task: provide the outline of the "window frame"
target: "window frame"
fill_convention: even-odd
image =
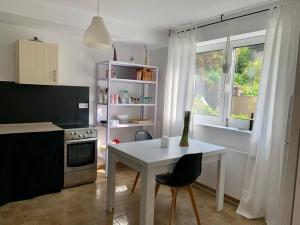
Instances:
[[[244,47],[259,44],[265,44],[266,31],[264,30],[262,31],[254,32],[241,35],[237,35],[231,36],[231,40],[229,48],[229,56],[228,58],[231,64],[230,68],[230,72],[226,74],[222,78],[222,84],[223,96],[221,101],[220,110],[220,115],[218,116],[202,115],[197,113],[193,114],[193,123],[196,125],[206,124],[208,125],[225,126],[226,117],[229,122],[229,127],[241,129],[249,129],[249,120],[243,120],[231,118],[230,117],[231,106],[233,90],[233,82],[235,67],[235,49],[239,47]],[[221,50],[225,51],[226,47],[226,38],[221,38],[216,40],[204,42],[198,42],[196,48],[196,53],[205,53],[205,52]]]

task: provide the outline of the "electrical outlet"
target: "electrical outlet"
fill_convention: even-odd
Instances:
[[[79,103],[79,109],[87,109],[88,107],[88,103]]]

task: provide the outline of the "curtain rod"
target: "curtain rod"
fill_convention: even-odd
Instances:
[[[221,23],[228,21],[233,20],[240,18],[245,17],[256,14],[268,11],[271,9],[267,8],[269,9],[265,9],[249,13],[238,16],[232,17],[227,19],[223,19],[224,15],[225,14],[221,14],[220,16],[220,20],[215,22],[212,22],[207,24],[196,26],[192,28],[190,28],[183,30],[179,31],[175,31],[169,30],[169,36],[175,33],[178,34],[186,32],[197,29],[213,25]],[[275,9],[278,7],[276,6],[273,8]]]

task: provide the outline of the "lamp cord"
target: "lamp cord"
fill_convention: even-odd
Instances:
[[[99,4],[100,0],[98,0],[97,11],[97,16],[99,16]]]

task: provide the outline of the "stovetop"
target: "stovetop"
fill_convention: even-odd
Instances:
[[[91,128],[93,127],[88,124],[78,124],[74,123],[72,124],[55,124],[58,126],[62,128],[63,129],[70,129],[85,128]]]
[[[87,124],[83,124],[76,123],[72,124],[55,124],[58,126],[64,129],[64,137],[65,141],[70,140],[75,140],[91,138],[97,138],[97,127],[94,127]]]

